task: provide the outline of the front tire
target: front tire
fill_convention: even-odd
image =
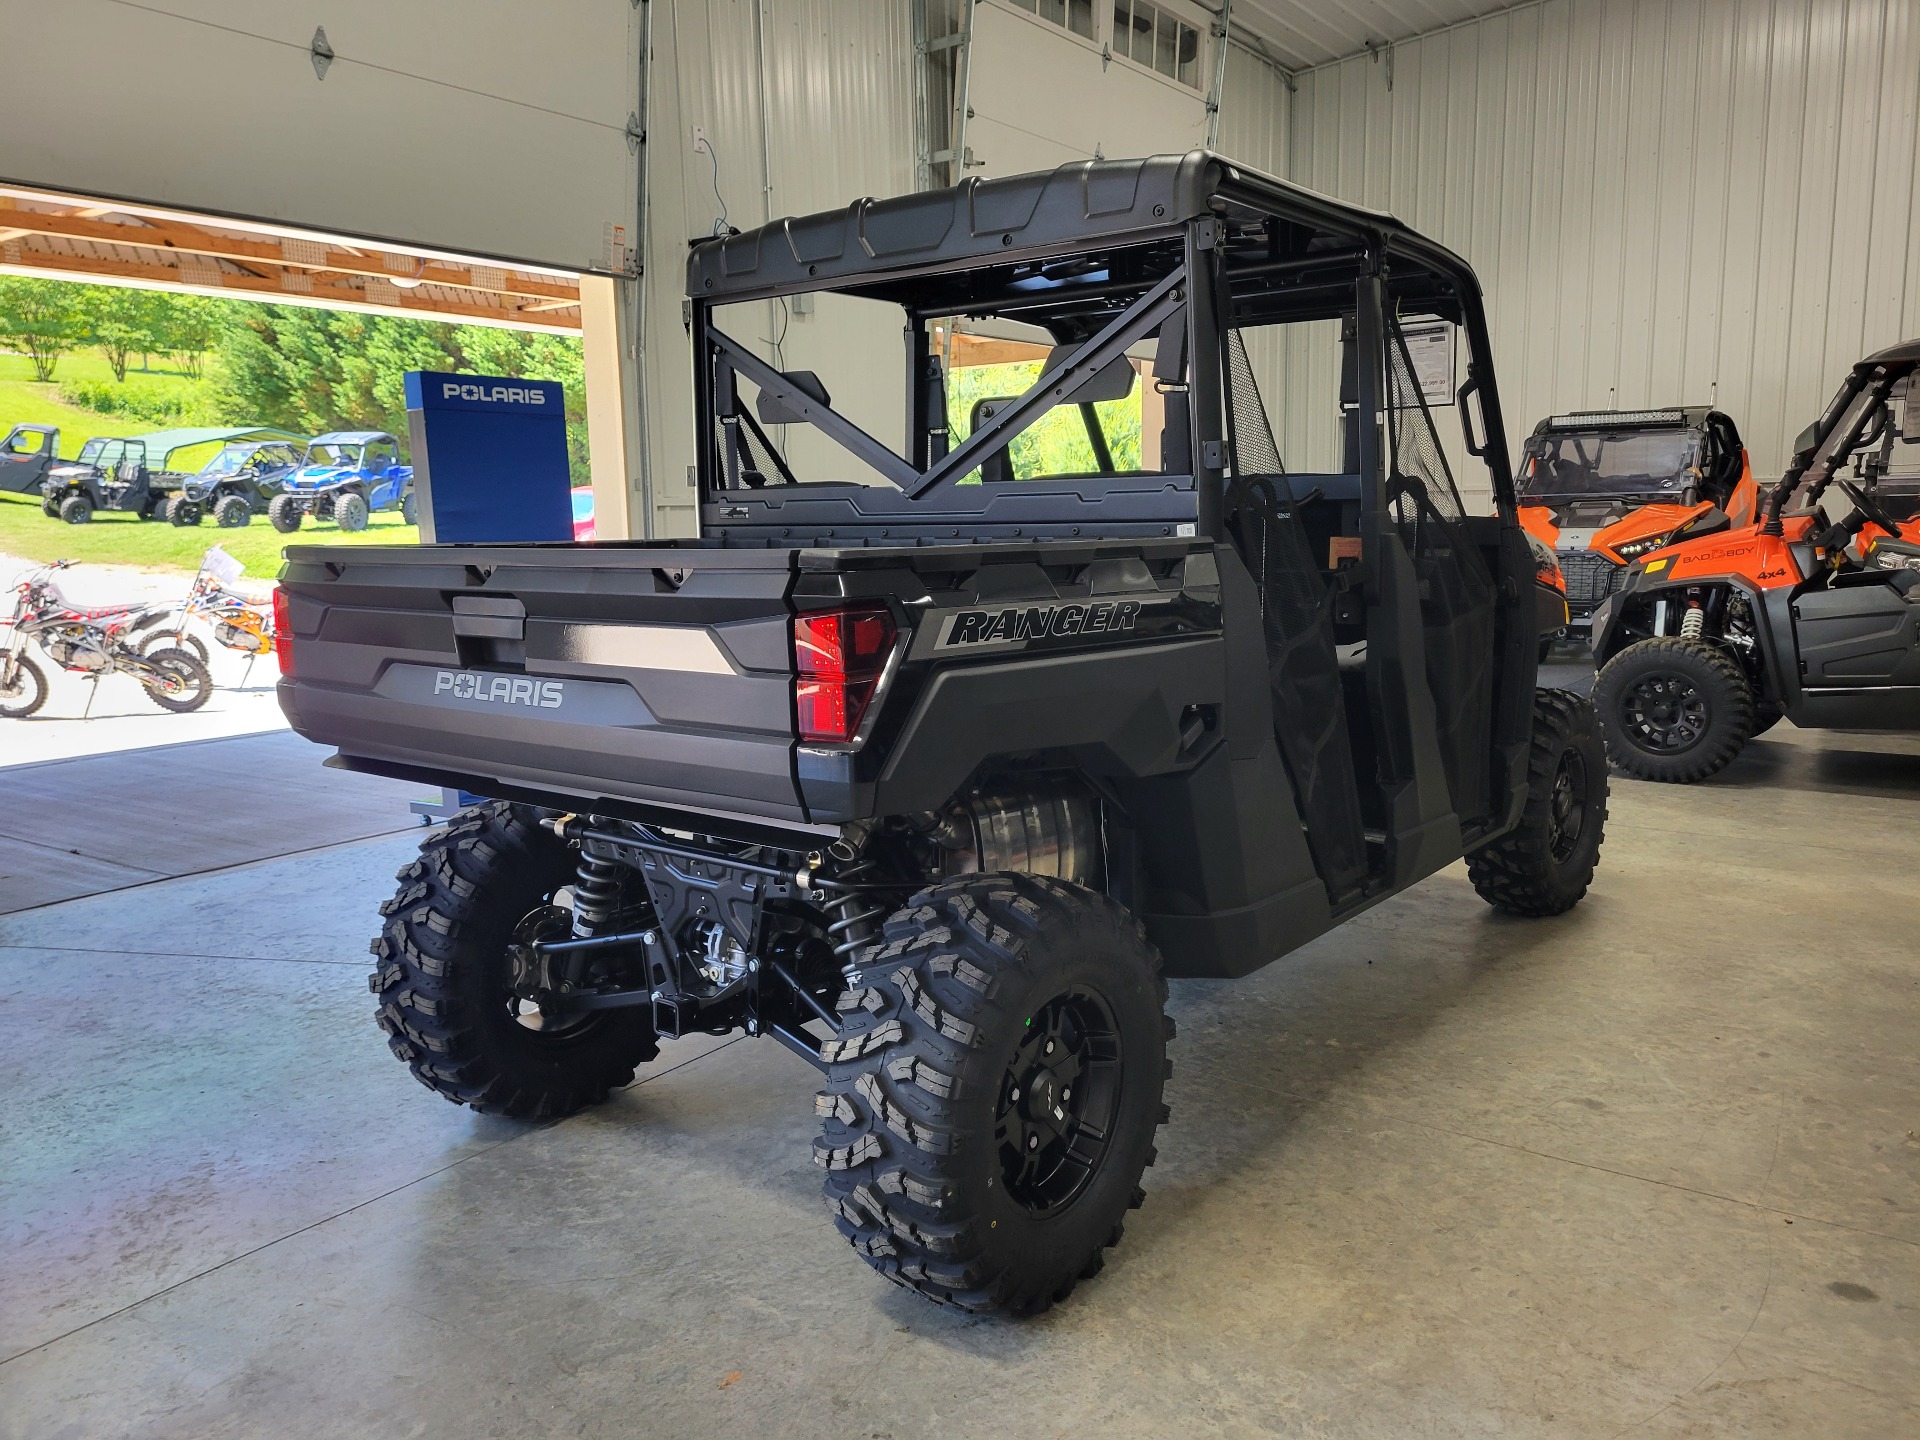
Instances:
[[[333,518],[336,525],[343,532],[356,533],[367,529],[370,511],[366,499],[358,494],[348,492],[337,497],[333,503]]]
[[[1657,637],[1629,645],[1600,669],[1593,691],[1610,760],[1626,773],[1647,780],[1689,784],[1716,774],[1738,755],[1753,732],[1755,697],[1736,660],[1711,643],[1674,637]]]
[[[650,1007],[602,1010],[570,1026],[547,1031],[545,1017],[522,1014],[513,999],[509,945],[517,931],[575,877],[575,851],[537,823],[528,808],[492,802],[460,813],[445,830],[429,834],[418,857],[398,870],[399,890],[381,909],[386,922],[370,948],[377,961],[368,986],[380,1001],[375,1016],[393,1051],[421,1083],[449,1100],[488,1114],[531,1120],[563,1117],[604,1100],[611,1089],[630,1083],[636,1066],[658,1055]]]
[[[1565,690],[1536,691],[1529,757],[1528,795],[1519,826],[1468,856],[1469,879],[1482,898],[1497,909],[1530,917],[1558,915],[1571,909],[1588,892],[1603,841],[1608,797],[1606,758],[1593,707],[1581,696]]]
[[[90,498],[84,494],[75,494],[67,496],[60,504],[58,510],[58,518],[71,525],[82,525],[89,522],[93,514],[94,506]]]
[[[288,495],[275,496],[269,504],[268,517],[271,525],[279,533],[287,534],[298,532],[305,518],[296,498]]]
[[[44,704],[49,693],[45,675],[30,658],[22,654],[13,661],[11,680],[5,678],[5,658],[0,656],[0,718],[23,719],[36,713]]]
[[[867,1263],[890,1280],[940,1303],[976,1312],[1037,1313],[1101,1270],[1106,1248],[1119,1243],[1126,1211],[1142,1203],[1141,1174],[1154,1160],[1170,1036],[1159,957],[1136,922],[1109,898],[1064,882],[1021,874],[987,874],[947,882],[916,894],[860,959],[861,982],[840,1003],[843,1032],[824,1047],[829,1082],[815,1104],[825,1123],[814,1154],[837,1227]]]
[[[414,492],[408,491],[402,499],[401,512],[403,523],[408,526],[417,526],[418,521],[417,502]]]

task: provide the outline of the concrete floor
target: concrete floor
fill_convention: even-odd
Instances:
[[[1587,903],[1555,922],[1510,922],[1480,904],[1458,866],[1241,984],[1177,984],[1173,1119],[1122,1248],[1065,1308],[1023,1325],[943,1313],[873,1278],[830,1229],[809,1155],[811,1070],[771,1043],[684,1041],[602,1110],[542,1128],[485,1120],[435,1100],[388,1057],[371,1023],[363,953],[376,905],[417,836],[397,833],[0,916],[0,1437],[479,1436],[1909,1436],[1920,1433],[1920,947],[1911,895],[1920,849],[1920,743],[1781,730],[1715,783],[1686,789],[1617,782],[1602,875]],[[400,800],[368,789],[366,824],[394,816]],[[248,822],[296,823],[295,802]]]

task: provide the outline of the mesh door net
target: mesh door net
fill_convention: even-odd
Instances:
[[[1389,512],[1414,565],[1424,632],[1427,676],[1436,711],[1439,744],[1455,812],[1463,822],[1482,818],[1489,809],[1489,756],[1493,694],[1494,585],[1483,558],[1467,532],[1459,498],[1396,317],[1390,328],[1386,402],[1389,434],[1387,492]]]
[[[1229,421],[1234,477],[1227,493],[1228,525],[1237,547],[1259,589],[1276,739],[1295,791],[1315,865],[1336,904],[1361,890],[1368,870],[1360,802],[1333,632],[1331,596],[1293,510],[1293,501],[1240,334],[1232,331],[1229,346]]]

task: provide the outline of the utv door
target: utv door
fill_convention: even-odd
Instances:
[[[1235,287],[1226,365],[1233,479],[1228,495],[1229,530],[1260,591],[1276,732],[1318,869],[1336,910],[1373,882],[1402,886],[1459,856],[1463,831],[1492,817],[1496,714],[1516,677],[1495,659],[1498,591],[1483,544],[1500,554],[1500,521],[1465,518],[1401,326],[1384,313],[1379,281],[1362,281],[1349,314],[1289,326],[1287,298]],[[1255,373],[1264,369],[1278,403],[1269,411]],[[1311,377],[1331,366],[1343,375],[1338,390]],[[1532,639],[1529,632],[1522,681],[1530,688]],[[1528,587],[1514,590],[1514,604],[1533,603]]]
[[[1920,685],[1920,586],[1911,586],[1910,570],[1851,574],[1837,587],[1804,593],[1794,601],[1792,610],[1804,690]]]

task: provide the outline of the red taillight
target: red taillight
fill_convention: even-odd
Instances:
[[[290,618],[287,593],[283,587],[276,586],[273,595],[274,649],[282,677],[289,679],[294,677],[293,631]]]
[[[893,649],[897,633],[891,614],[882,607],[806,612],[794,617],[793,630],[796,661],[796,707],[800,739],[808,742],[847,743],[855,737]]]

